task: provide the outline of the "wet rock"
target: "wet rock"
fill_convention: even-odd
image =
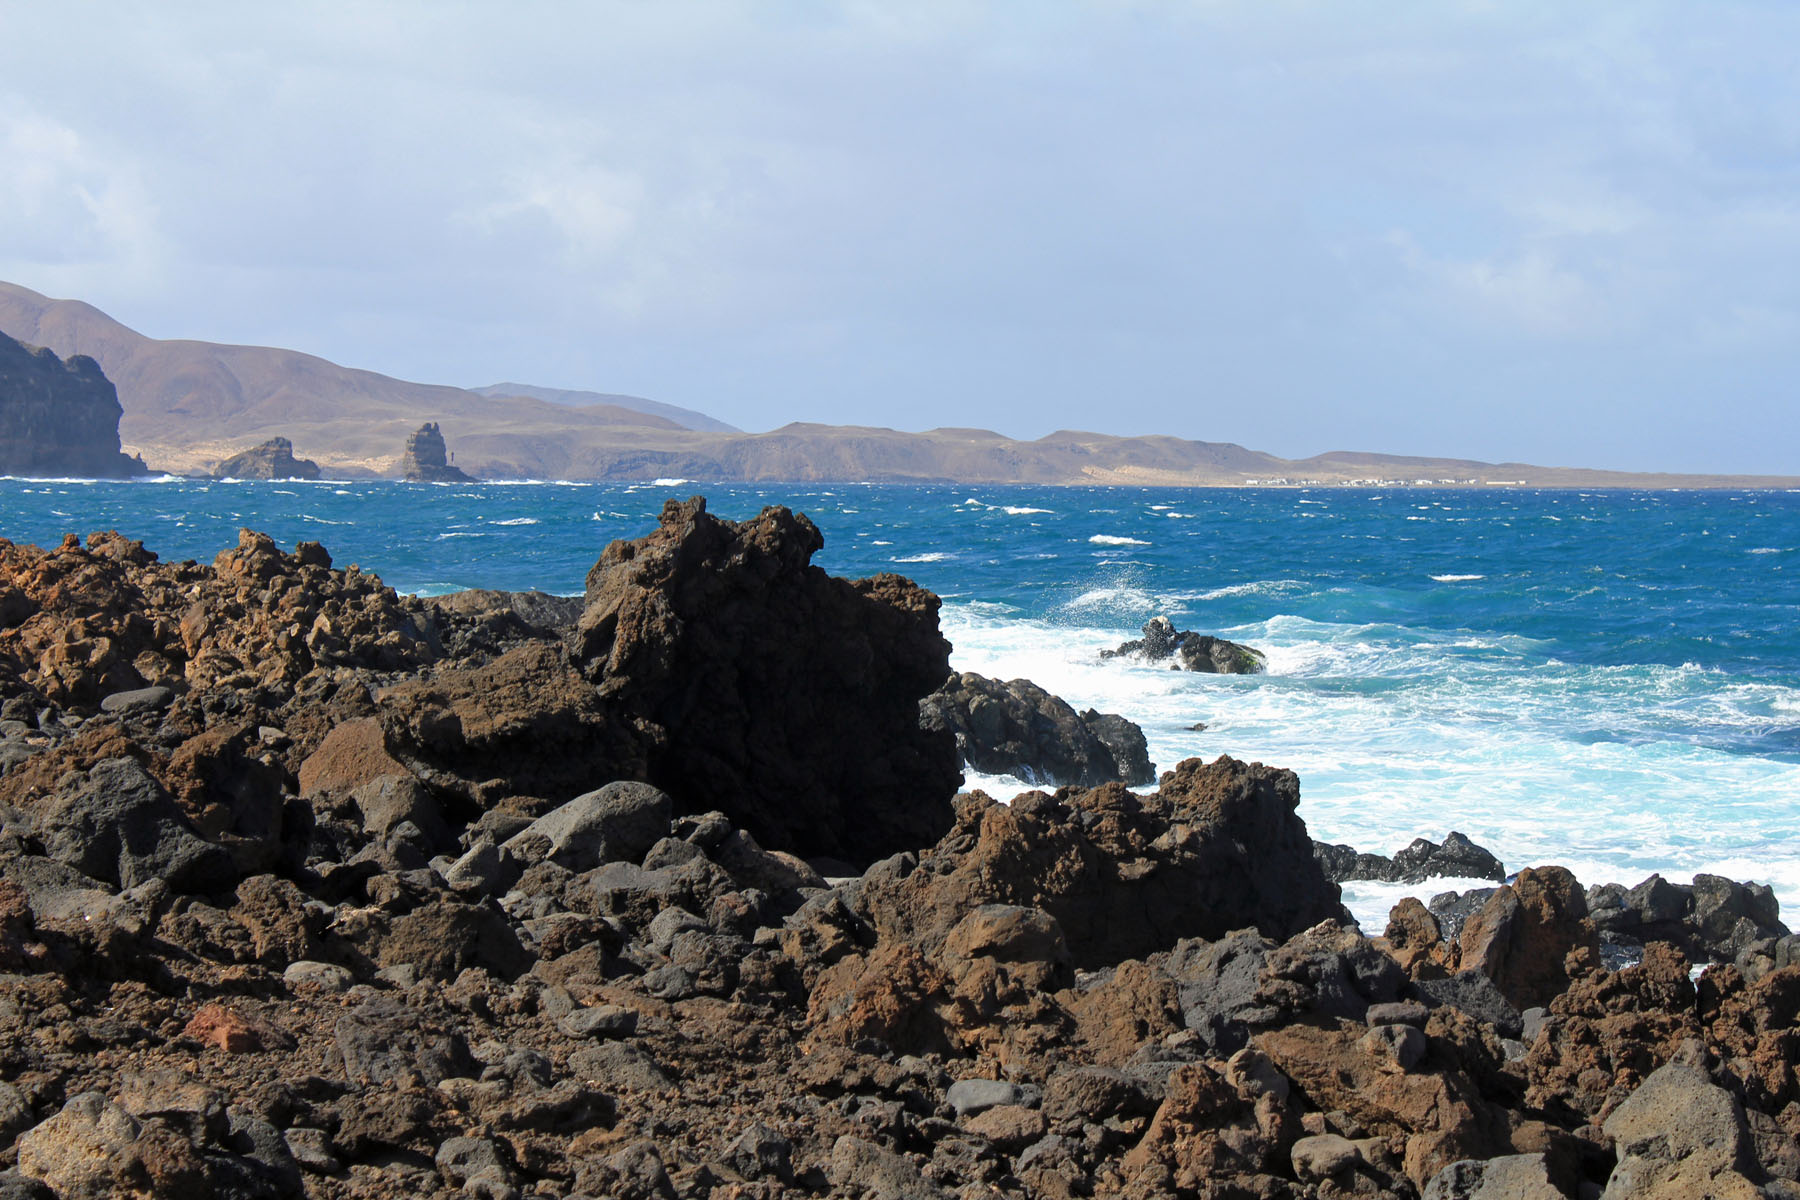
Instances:
[[[1231,674],[1253,674],[1263,671],[1265,657],[1260,651],[1212,636],[1177,630],[1167,617],[1151,618],[1142,629],[1143,638],[1130,641],[1111,651],[1102,651],[1101,658],[1135,657],[1151,662],[1168,662],[1171,667],[1206,673]]]
[[[955,675],[920,703],[920,721],[925,728],[953,732],[962,761],[982,773],[1013,776],[1034,783],[1091,787],[1114,781],[1133,786],[1154,783],[1155,773],[1141,729],[1121,717],[1088,711],[1081,713],[1028,680],[997,681],[971,672]]]
[[[1355,880],[1419,883],[1431,878],[1467,878],[1505,880],[1504,866],[1488,851],[1472,842],[1463,833],[1452,831],[1441,844],[1419,837],[1391,858],[1355,851],[1352,847],[1314,842],[1314,852],[1329,879],[1339,883]]]

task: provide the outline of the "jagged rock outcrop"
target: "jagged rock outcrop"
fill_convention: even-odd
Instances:
[[[1121,716],[1088,710],[1080,712],[1028,680],[999,681],[973,673],[957,673],[919,704],[922,727],[954,733],[962,760],[978,772],[1015,776],[1035,785],[1093,787],[1113,781],[1135,786],[1153,783],[1156,777],[1141,728]]]
[[[1452,831],[1441,844],[1419,837],[1391,857],[1358,851],[1349,845],[1313,842],[1314,852],[1327,876],[1335,882],[1372,881],[1419,883],[1431,878],[1469,878],[1505,881],[1504,866],[1491,852],[1475,844],[1460,832]]]
[[[148,474],[143,460],[122,454],[118,426],[123,412],[115,388],[92,358],[77,354],[65,361],[50,350],[28,346],[0,333],[0,474],[108,478],[126,478]]]
[[[270,480],[293,479],[315,480],[320,477],[320,468],[315,461],[295,458],[291,441],[287,438],[278,436],[220,462],[212,472],[213,478]]]
[[[1043,909],[1059,922],[1076,966],[1094,967],[1163,950],[1182,937],[1215,938],[1250,925],[1279,938],[1342,913],[1336,888],[1320,873],[1296,810],[1300,789],[1293,773],[1223,757],[1211,764],[1189,759],[1165,776],[1157,793],[1140,797],[1118,783],[1083,792],[1028,793],[1003,806],[977,792],[959,799],[955,827],[932,849],[866,882],[862,899],[877,930],[930,948],[967,914],[983,904],[1011,904]]]
[[[1165,662],[1172,668],[1205,673],[1228,674],[1255,674],[1264,670],[1265,656],[1258,650],[1209,635],[1177,630],[1168,618],[1159,616],[1151,619],[1142,627],[1143,637],[1125,643],[1113,650],[1101,651],[1101,658],[1132,657],[1149,662]]]
[[[809,562],[824,540],[808,518],[775,506],[742,523],[716,519],[699,498],[665,504],[657,531],[641,539],[611,543],[587,577],[587,605],[574,640],[575,652],[605,705],[643,735],[648,778],[686,809],[722,808],[772,848],[863,862],[934,842],[951,824],[950,800],[961,778],[952,735],[919,728],[918,703],[949,676],[948,644],[937,630],[938,598],[897,574],[852,581],[833,578]]]
[[[399,467],[400,476],[408,482],[473,482],[473,478],[449,462],[447,445],[437,422],[427,422],[408,437]]]

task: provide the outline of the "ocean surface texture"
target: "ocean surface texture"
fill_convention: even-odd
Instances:
[[[1075,705],[1120,713],[1142,725],[1158,766],[1223,754],[1294,768],[1302,780],[1302,814],[1315,837],[1384,853],[1458,829],[1517,867],[1562,862],[1587,883],[1636,882],[1655,870],[1682,883],[1701,870],[1772,883],[1790,924],[1800,924],[1800,494],[1786,493],[1385,490],[1167,490],[821,486],[506,484],[99,482],[0,480],[0,535],[52,545],[66,533],[117,527],[165,557],[211,559],[246,525],[292,543],[322,540],[341,567],[355,561],[401,591],[435,593],[476,586],[575,593],[606,542],[648,532],[664,499],[704,491],[715,514],[741,519],[774,502],[808,513],[827,538],[818,563],[838,575],[902,571],[945,597],[943,622],[958,669],[1032,679]],[[1269,672],[1255,677],[1210,677],[1098,657],[1156,615],[1263,649]],[[1375,931],[1394,897],[1452,887],[1436,882],[1411,889],[1355,884],[1346,899]],[[1009,796],[1019,782],[971,777],[969,783]]]

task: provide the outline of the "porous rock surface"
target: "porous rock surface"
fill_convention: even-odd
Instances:
[[[654,744],[611,718],[604,669],[507,602],[427,605],[250,536],[213,567],[161,564],[124,538],[0,555],[17,602],[0,647],[0,861],[0,1197],[433,1198],[1111,1197],[1792,1196],[1800,1178],[1800,970],[1766,954],[1692,978],[1682,949],[1653,939],[1632,968],[1605,970],[1579,886],[1555,868],[1529,871],[1481,900],[1448,939],[1423,903],[1401,904],[1380,939],[1347,925],[1304,832],[1292,773],[1231,760],[1180,763],[1148,797],[1115,785],[1030,794],[1008,807],[969,793],[930,836],[858,873],[829,879],[777,845],[759,809],[698,808],[655,779],[563,775],[522,760]],[[708,641],[708,610],[646,595],[615,613],[652,608],[688,663]],[[103,708],[110,674],[169,694]],[[750,551],[706,558],[712,570],[779,576]],[[329,650],[290,631],[308,614],[336,630]]]

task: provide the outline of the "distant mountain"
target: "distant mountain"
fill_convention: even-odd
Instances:
[[[119,433],[157,469],[203,475],[232,455],[279,436],[291,438],[294,452],[316,460],[326,475],[397,474],[408,437],[427,422],[437,422],[457,467],[485,478],[735,481],[857,481],[1169,486],[1380,484],[1683,487],[1795,487],[1800,478],[1656,475],[1345,452],[1292,461],[1232,444],[1064,431],[1024,442],[984,429],[948,428],[916,433],[865,427],[791,424],[767,433],[742,433],[700,414],[632,397],[566,392],[510,383],[474,390],[410,383],[289,350],[145,338],[83,302],[52,300],[22,287],[0,282],[0,331],[60,353],[92,355],[114,382],[124,411]]]
[[[468,389],[479,395],[491,397],[521,396],[574,407],[613,406],[664,418],[690,430],[732,433],[743,432],[736,427],[693,410],[635,396],[576,390],[556,389],[504,381],[490,386]]]
[[[290,437],[297,452],[318,462],[329,473],[384,474],[396,471],[408,436],[425,421],[439,420],[453,451],[472,435],[519,440],[508,461],[532,463],[527,444],[578,447],[603,441],[616,428],[679,431],[676,421],[608,403],[572,408],[526,397],[492,398],[457,388],[406,382],[289,350],[146,338],[84,302],[51,299],[20,286],[0,282],[0,331],[67,356],[77,352],[94,358],[115,385],[125,412],[119,428],[122,441],[160,470],[206,474],[227,457],[278,436]]]

